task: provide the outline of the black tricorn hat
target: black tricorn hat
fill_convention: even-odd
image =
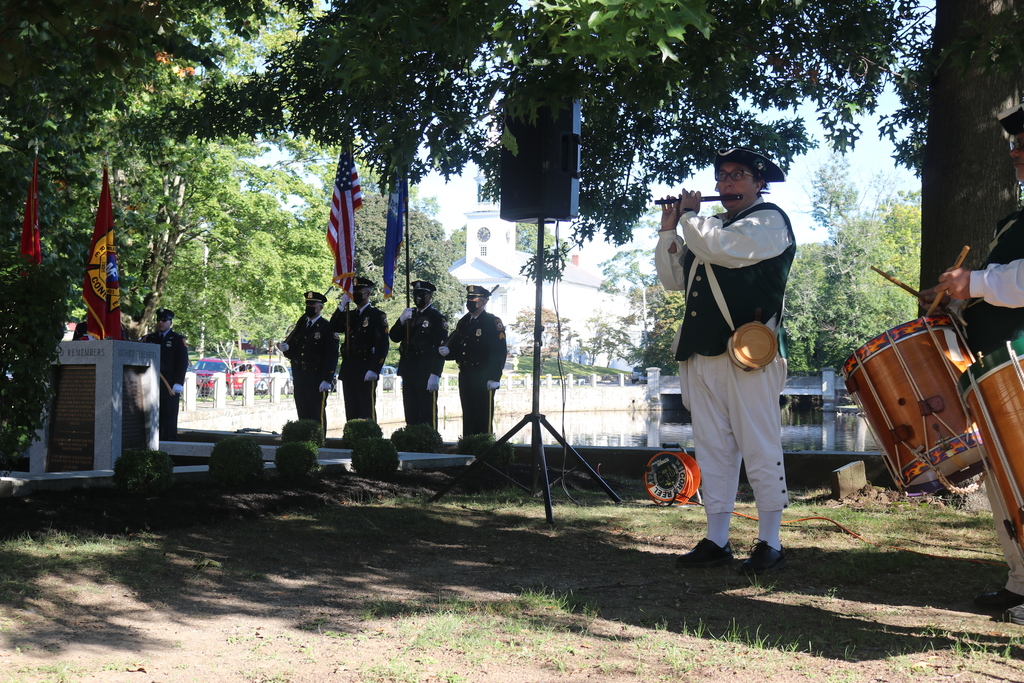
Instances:
[[[467,296],[476,296],[488,298],[490,297],[490,291],[485,287],[477,285],[470,285],[466,287],[467,291]]]
[[[159,308],[155,313],[157,320],[164,318],[170,320],[174,318],[174,314],[172,310],[165,308]]]
[[[412,281],[411,285],[413,290],[425,290],[431,292],[436,292],[436,287],[431,283],[427,281],[422,280]]]
[[[1019,104],[1015,106],[1003,111],[998,114],[998,120],[1005,130],[1012,136],[1016,136],[1024,131],[1024,104]]]
[[[723,163],[731,162],[745,165],[756,171],[765,182],[785,182],[785,175],[779,166],[763,155],[746,148],[735,147],[719,149],[714,164],[716,174]]]
[[[305,303],[312,303],[310,302],[320,303],[321,305],[325,304],[327,300],[326,296],[318,292],[314,291],[308,291],[304,293],[304,297]]]
[[[373,281],[363,277],[356,277],[353,281],[353,288],[365,287],[367,288],[374,289],[376,284]]]

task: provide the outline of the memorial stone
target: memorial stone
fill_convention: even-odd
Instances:
[[[53,367],[54,398],[45,417],[44,425],[29,452],[31,473],[97,470],[110,470],[124,449],[158,448],[159,350],[157,345],[125,341],[106,340],[61,342],[59,359]]]

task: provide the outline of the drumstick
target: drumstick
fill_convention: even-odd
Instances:
[[[871,269],[894,284],[900,287],[912,295],[918,298],[920,297],[919,292],[905,284],[898,279],[871,265]]]
[[[926,312],[926,317],[932,315],[942,298],[942,295],[948,287],[940,283],[936,288],[936,296]],[[949,270],[955,270],[961,266],[967,254],[970,250],[969,245],[965,245],[961,251],[957,260],[953,267]]]

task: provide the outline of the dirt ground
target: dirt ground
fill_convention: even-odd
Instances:
[[[413,471],[382,483],[345,474],[286,488],[273,481],[234,492],[201,485],[177,486],[166,496],[138,499],[107,490],[83,490],[0,500],[0,539],[32,537],[59,546],[62,532],[125,537],[133,541],[98,565],[75,563],[76,570],[40,570],[35,589],[0,602],[0,681],[372,682],[655,681],[956,681],[1024,681],[1024,628],[998,621],[970,605],[973,592],[998,587],[1006,573],[1001,567],[905,553],[880,553],[852,541],[840,560],[810,535],[790,534],[784,538],[792,567],[770,579],[753,581],[725,567],[683,574],[674,569],[674,557],[700,540],[702,511],[649,506],[638,485],[615,483],[627,506],[650,509],[650,529],[618,529],[613,516],[562,526],[557,519],[566,514],[564,495],[555,506],[556,525],[545,524],[542,504],[514,491],[501,515],[453,496],[432,507],[423,501],[450,480],[452,471]],[[847,506],[903,503],[895,493],[872,488]],[[595,488],[588,479],[571,477],[569,491]],[[757,525],[736,523],[737,536],[751,536]],[[471,488],[488,488],[497,482],[477,477]],[[570,596],[568,603],[544,596]]]

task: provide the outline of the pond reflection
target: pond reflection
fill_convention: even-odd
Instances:
[[[679,443],[686,447],[693,447],[692,424],[680,421],[689,417],[685,415],[667,412],[649,414],[641,411],[595,411],[597,412],[544,413],[548,422],[574,446],[659,447],[663,443]],[[782,447],[787,451],[878,451],[864,419],[852,412],[835,413],[818,410],[798,410],[783,408]],[[441,422],[439,431],[446,442],[456,442],[462,433],[462,419],[449,419]],[[523,419],[522,415],[496,416],[495,433],[501,437]],[[517,444],[530,444],[532,425],[526,424],[510,441]],[[382,424],[385,436],[402,427],[402,423]],[[542,429],[543,442],[550,445],[558,442],[546,430]]]

